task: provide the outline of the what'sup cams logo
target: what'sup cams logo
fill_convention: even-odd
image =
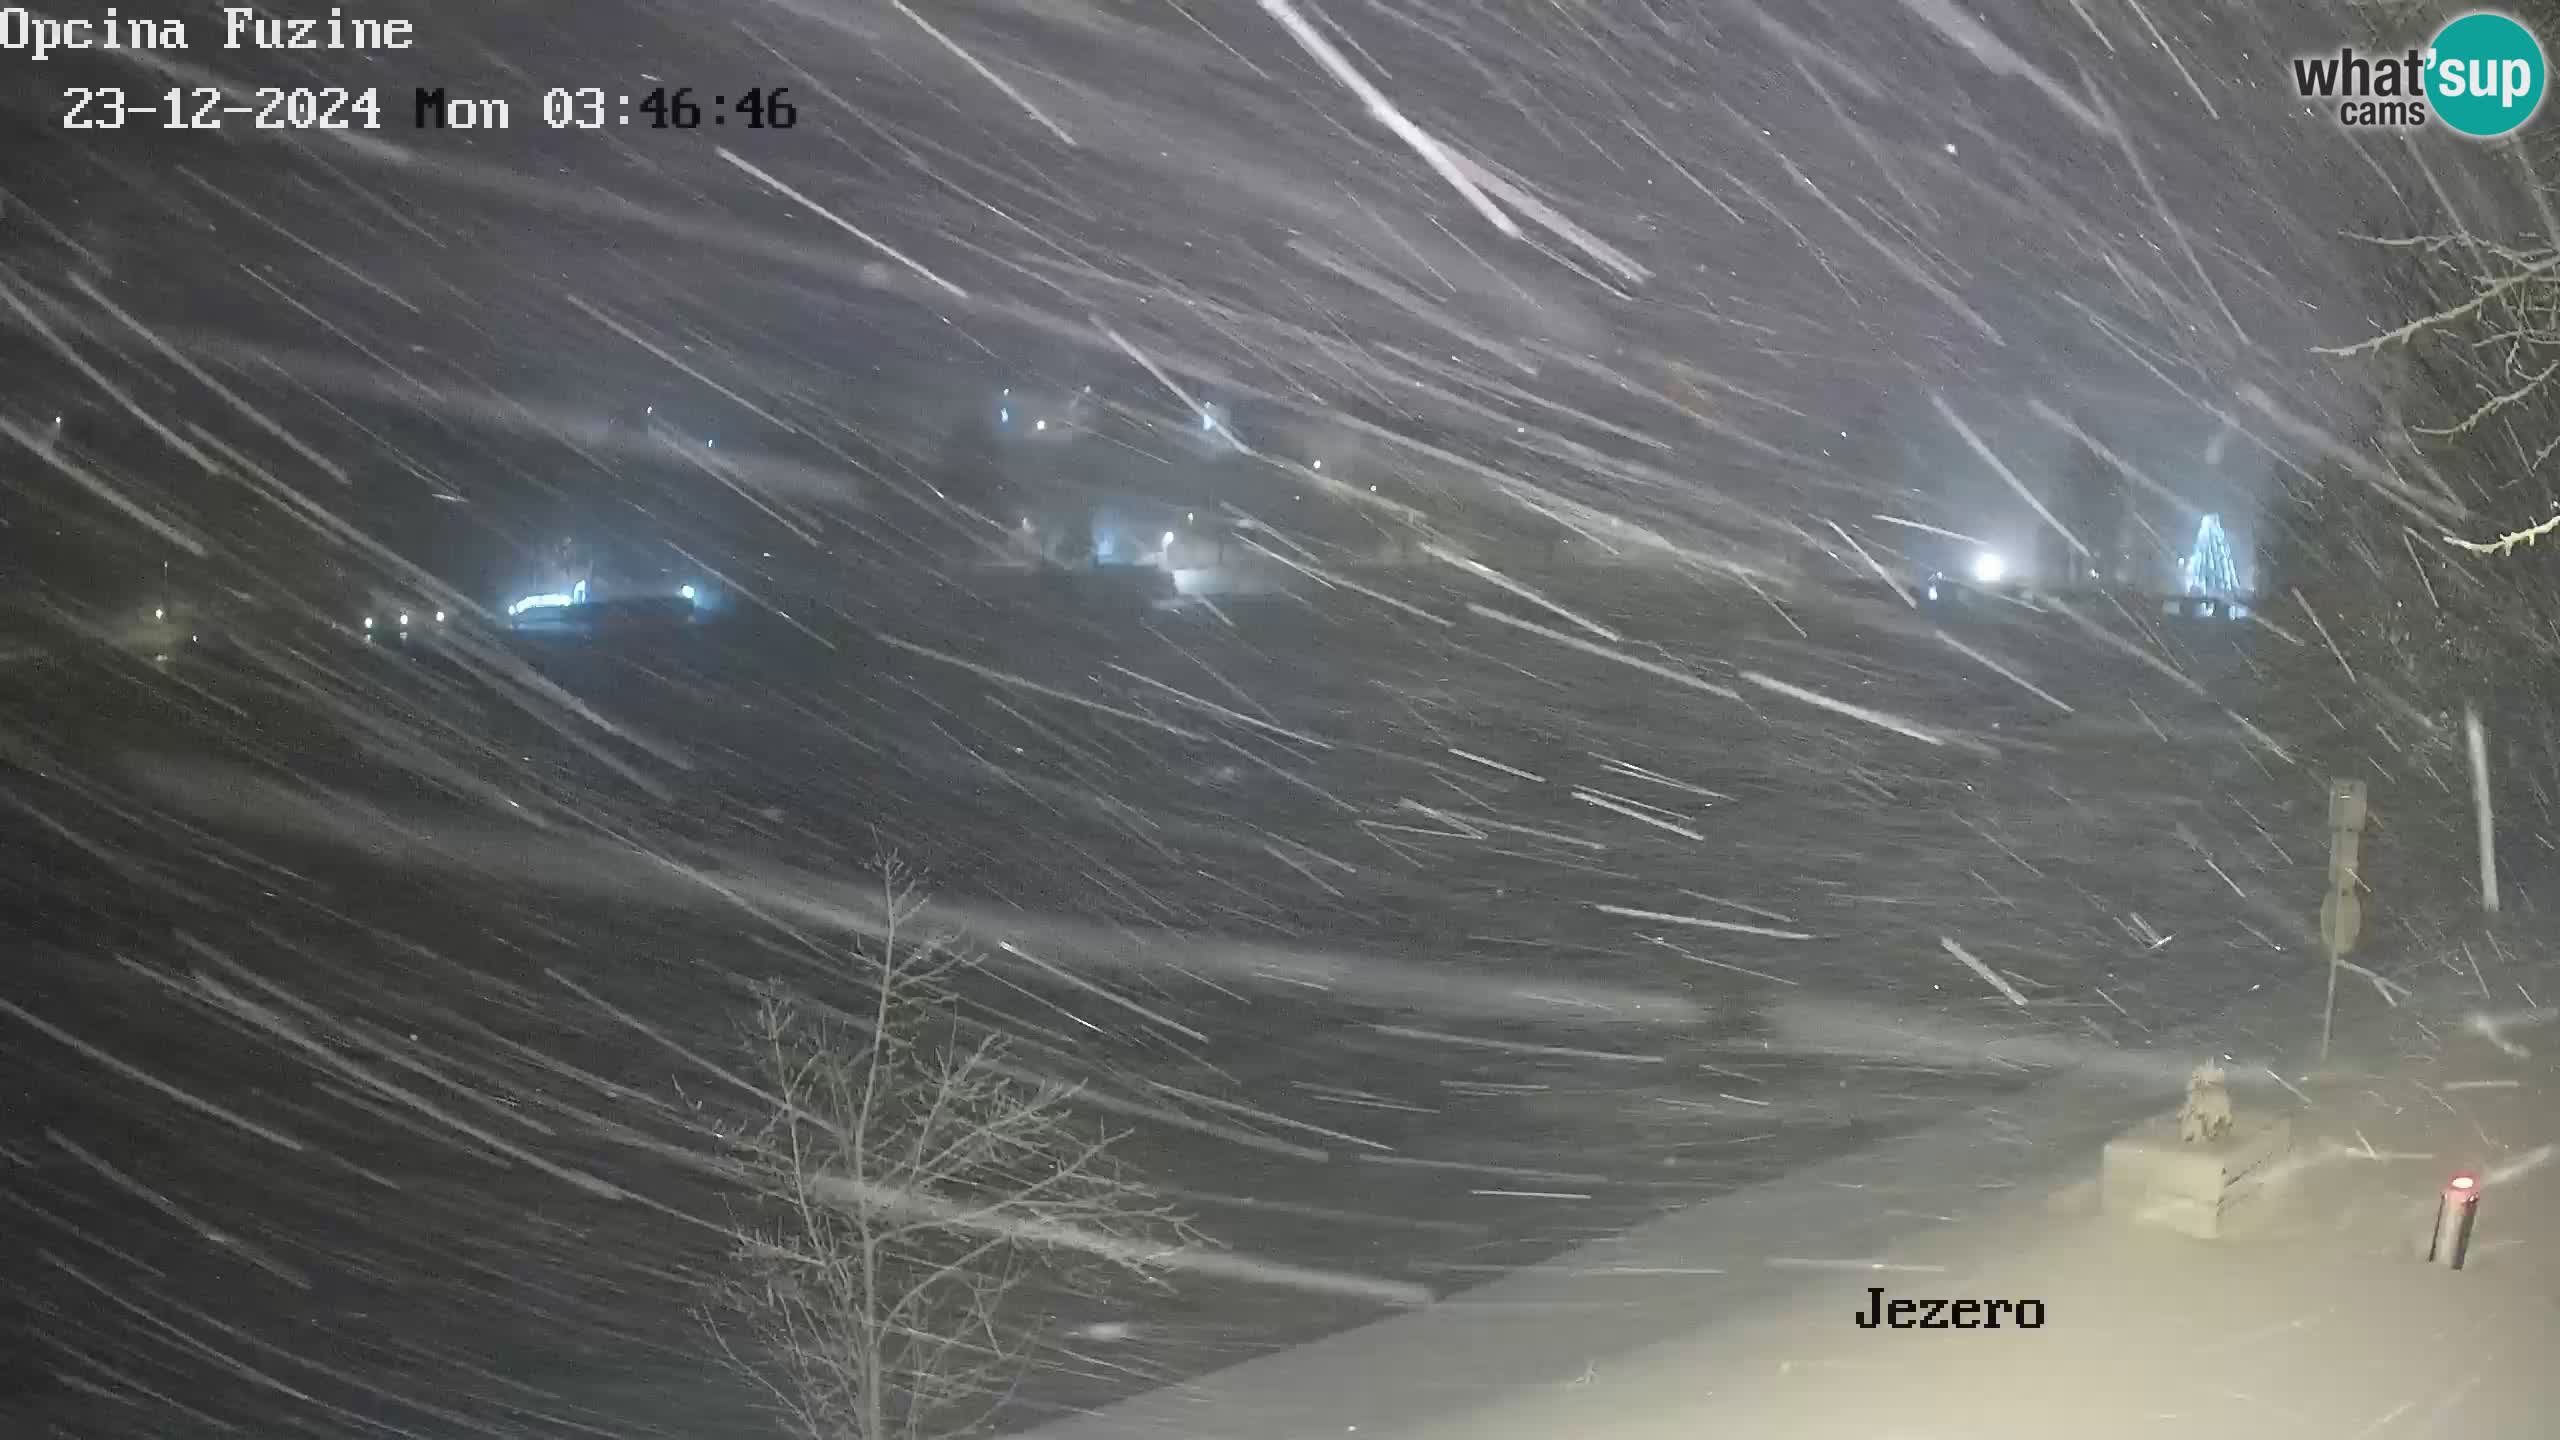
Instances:
[[[2544,95],[2548,70],[2542,45],[2526,27],[2507,15],[2484,11],[2465,15],[2444,26],[2424,48],[2392,54],[2342,47],[2335,56],[2299,57],[2292,61],[2294,83],[2303,99],[2333,107],[2338,122],[2349,127],[2413,129],[2428,125],[2431,117],[2462,135],[2492,139],[2514,131],[2534,116]]]

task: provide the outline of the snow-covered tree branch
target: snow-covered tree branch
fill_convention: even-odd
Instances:
[[[761,999],[753,1035],[756,1078],[767,1108],[731,1136],[750,1192],[728,1275],[706,1317],[725,1357],[768,1397],[792,1434],[804,1440],[924,1440],[979,1431],[1042,1346],[1041,1285],[1082,1289],[1119,1277],[1155,1282],[1158,1260],[1190,1245],[1189,1228],[1117,1169],[1110,1134],[1079,1122],[1069,1088],[1023,1083],[1002,1036],[961,1018],[959,989],[972,961],[944,940],[915,934],[918,898],[893,869],[885,872],[887,934],[858,958],[859,1002],[841,1006],[772,989]]]

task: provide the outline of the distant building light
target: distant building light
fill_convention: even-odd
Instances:
[[[410,623],[410,615],[404,612],[398,616],[398,624],[405,629]]]
[[[1163,548],[1169,549],[1175,541],[1175,532],[1168,530],[1162,536],[1161,544]]]
[[[1320,458],[1312,462],[1312,469],[1321,471],[1323,467],[1323,462]]]
[[[365,616],[362,621],[363,628],[368,631],[374,629],[374,619],[370,616]]]
[[[153,614],[155,621],[165,619],[165,608],[155,607]]]
[[[519,615],[536,610],[567,607],[579,603],[579,597],[571,594],[546,593],[523,597],[508,606],[508,615]],[[371,628],[371,621],[368,617],[367,628]]]
[[[1008,424],[1010,420],[1010,414],[1009,407],[1000,407],[999,414],[999,424]]]
[[[434,613],[434,621],[438,624],[442,624],[446,622],[447,617],[445,611],[439,610]]]
[[[689,583],[679,588],[679,597],[691,602],[697,598],[697,588]]]
[[[1035,430],[1040,431],[1045,431],[1048,427],[1048,421],[1045,418],[1035,421]]]

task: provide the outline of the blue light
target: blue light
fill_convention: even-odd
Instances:
[[[2227,535],[2217,514],[2206,514],[2200,520],[2194,545],[2181,567],[2183,588],[2191,596],[2228,596],[2238,592],[2236,568]]]
[[[588,597],[588,583],[582,580],[574,585],[571,594],[573,603],[582,604],[586,602]]]
[[[1010,414],[1009,407],[1000,407],[999,414],[999,424],[1008,424],[1010,419]]]
[[[694,601],[697,597],[696,587],[690,584],[679,587],[679,596],[688,601]]]
[[[519,615],[536,610],[567,607],[581,602],[577,596],[569,594],[547,593],[523,597],[510,605],[507,612],[511,615]],[[372,625],[368,616],[367,627]]]
[[[1204,432],[1214,431],[1216,423],[1214,415],[1204,413],[1202,420],[1202,428]]]

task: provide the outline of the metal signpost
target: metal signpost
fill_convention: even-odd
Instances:
[[[2466,745],[2473,781],[2480,891],[2483,910],[2494,917],[2500,909],[2494,846],[2494,829],[2485,730],[2476,706],[2466,703],[2465,712]]]
[[[2327,994],[2324,1009],[2320,1056],[2325,1065],[2329,1055],[2340,963],[2353,948],[2361,932],[2361,907],[2357,892],[2361,834],[2366,820],[2366,788],[2361,780],[2343,779],[2332,781],[2329,800],[2329,820],[2332,840],[2328,891],[2321,908],[2321,933],[2328,956]]]

